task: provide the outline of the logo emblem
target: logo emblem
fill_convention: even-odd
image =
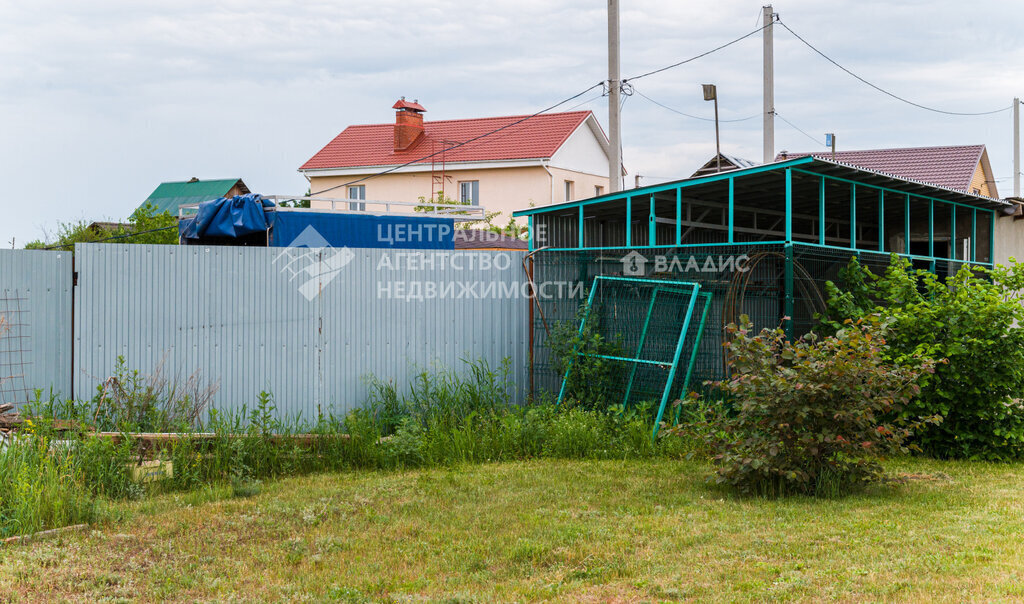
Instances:
[[[622,271],[625,276],[643,276],[647,273],[645,267],[648,260],[645,256],[634,250],[624,256],[621,260],[623,267]]]
[[[314,300],[330,282],[334,280],[343,268],[354,259],[355,255],[348,247],[332,248],[325,238],[311,225],[306,227],[272,262],[276,265],[281,263],[281,272],[289,275],[289,281],[299,280],[298,291],[309,301]]]

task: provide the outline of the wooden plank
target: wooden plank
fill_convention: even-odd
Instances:
[[[63,533],[81,531],[88,528],[89,524],[80,524],[46,530],[26,535],[16,536],[0,540],[0,544],[5,545],[12,545],[26,542],[41,538],[53,536]]]

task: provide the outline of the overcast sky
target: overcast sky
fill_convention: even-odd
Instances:
[[[0,178],[4,188],[0,226],[0,246],[22,245],[63,220],[123,219],[163,180],[242,177],[256,193],[304,193],[307,183],[295,169],[349,124],[392,122],[391,104],[400,96],[417,99],[428,109],[427,120],[532,113],[606,78],[606,3],[599,1],[526,0],[382,2],[291,2],[268,0],[136,1],[0,0]],[[780,0],[773,5],[785,23],[839,62],[881,86],[921,104],[952,111],[973,112],[1008,107],[1015,95],[1024,97],[1024,7],[1019,1],[842,1]],[[802,151],[823,147],[823,132],[836,131],[840,149],[986,143],[1002,195],[1012,193],[1011,117],[1009,111],[985,117],[951,117],[912,108],[869,88],[836,69],[777,26],[775,34],[776,109],[780,115],[808,133],[813,140],[783,122],[776,122],[776,150]],[[628,77],[698,54],[759,27],[761,2],[622,0],[622,76]],[[721,119],[744,118],[761,112],[761,39],[758,35],[696,62],[636,81],[636,90],[663,104],[693,115],[712,116],[711,105],[702,101],[699,83],[718,84]],[[673,114],[635,93],[623,106],[624,161],[628,171],[658,179],[685,177],[714,153],[714,124]],[[761,160],[761,118],[722,124],[723,152]],[[591,108],[607,126],[607,102],[591,93],[564,107]]]

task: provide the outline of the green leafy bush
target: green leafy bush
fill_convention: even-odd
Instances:
[[[585,308],[581,307],[576,320],[556,323],[546,341],[557,375],[564,375],[569,369],[565,387],[565,399],[574,401],[575,405],[603,411],[607,409],[612,401],[620,400],[623,380],[622,375],[623,363],[595,356],[623,356],[621,345],[616,341],[611,341],[602,336],[594,318],[586,322],[582,331],[579,326],[583,320]],[[595,318],[600,313],[592,313]]]
[[[922,393],[903,409],[903,417],[939,414],[945,421],[927,427],[914,438],[924,452],[932,457],[995,460],[1019,459],[1024,453],[1024,408],[1019,397],[1024,396],[1024,310],[1019,293],[1024,289],[1024,271],[1015,261],[1008,267],[997,267],[991,271],[964,268],[943,281],[930,272],[913,270],[909,262],[894,256],[883,276],[875,275],[853,258],[841,275],[842,289],[829,282],[824,329],[834,329],[845,321],[879,313],[891,326],[886,355],[896,364],[921,355],[942,362],[922,383]]]
[[[903,443],[916,425],[885,419],[902,412],[910,398],[919,392],[918,381],[922,374],[934,370],[931,360],[916,360],[916,368],[884,361],[885,329],[876,316],[845,324],[834,336],[819,338],[812,333],[798,340],[788,340],[781,329],[766,330],[751,336],[749,319],[744,316],[742,326],[729,325],[730,340],[726,345],[731,358],[732,378],[713,384],[727,393],[732,406],[711,415],[710,426],[696,428],[708,441],[719,482],[746,494],[773,496],[788,494],[838,495],[883,478],[879,457],[887,452],[906,450]]]

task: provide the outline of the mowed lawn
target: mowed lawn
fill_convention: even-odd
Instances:
[[[0,550],[0,600],[196,599],[388,601],[628,601],[801,599],[806,600],[1024,600],[1024,466],[910,461],[892,464],[893,471],[908,476],[908,483],[838,501],[737,499],[705,485],[706,465],[660,460],[617,462],[542,461],[394,473],[364,472],[322,475],[265,483],[261,495],[231,499],[229,487],[112,506],[111,513],[122,517],[85,533]]]

